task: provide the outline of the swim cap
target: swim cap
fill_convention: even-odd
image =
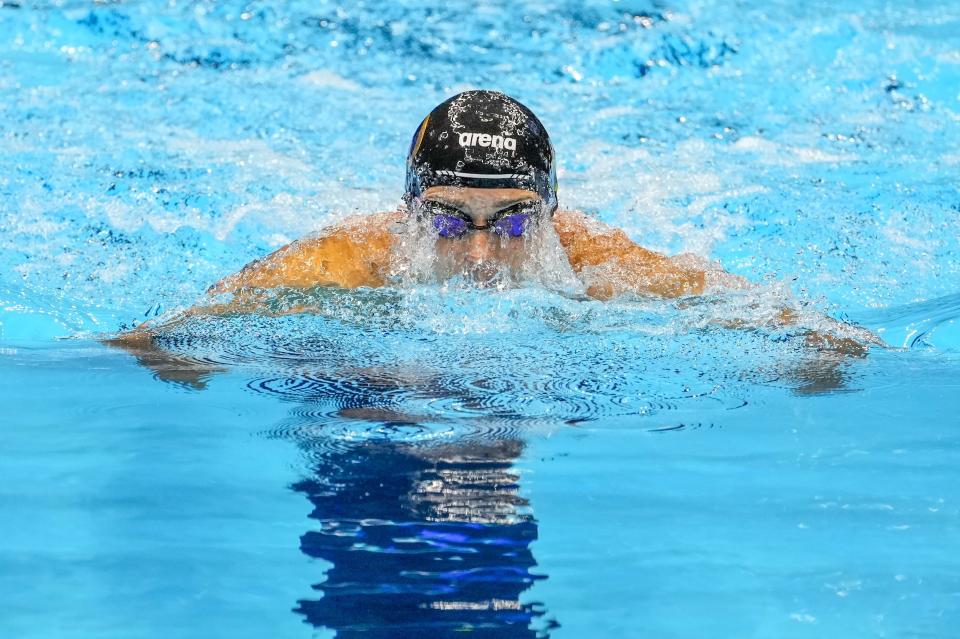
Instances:
[[[420,196],[425,189],[434,186],[450,186],[492,188],[518,188],[534,191],[545,201],[547,213],[552,214],[557,206],[554,152],[548,134],[539,119],[523,104],[500,92],[476,90],[458,94],[437,106],[422,122],[414,135],[408,156],[406,188],[406,199]]]

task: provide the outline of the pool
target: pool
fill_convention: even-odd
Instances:
[[[0,2],[0,471],[0,635],[6,637],[447,637],[469,632],[484,637],[957,637],[960,626],[960,271],[960,6],[927,2],[645,2],[475,3],[468,13],[449,3],[224,2],[32,3]],[[423,115],[448,95],[473,87],[498,88],[529,104],[550,130],[560,161],[560,206],[584,210],[657,251],[693,253],[763,285],[758,290],[682,303],[644,299],[582,301],[534,285],[501,291],[421,285],[379,290],[309,290],[311,314],[194,319],[160,338],[171,358],[144,362],[97,339],[192,305],[212,282],[276,247],[347,215],[397,207],[410,135]],[[727,330],[718,321],[769,314],[789,302],[812,323],[820,312],[870,328],[892,346],[859,358],[812,352],[795,329]]]

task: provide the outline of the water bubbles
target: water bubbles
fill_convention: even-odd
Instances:
[[[224,372],[240,378],[249,392],[287,405],[287,417],[267,434],[301,441],[319,456],[355,442],[389,442],[417,448],[457,443],[524,439],[575,425],[629,424],[633,428],[659,433],[694,432],[724,424],[732,412],[761,401],[758,389],[776,387],[812,392],[844,385],[843,361],[818,358],[802,347],[802,338],[753,330],[733,330],[710,326],[721,316],[728,319],[741,300],[718,298],[696,305],[640,300],[608,303],[572,300],[543,289],[527,288],[499,292],[420,286],[403,289],[343,291],[330,289],[297,293],[298,315],[273,316],[193,317],[157,335],[154,343],[170,357],[140,361],[171,381],[189,383],[191,372],[205,383]]]

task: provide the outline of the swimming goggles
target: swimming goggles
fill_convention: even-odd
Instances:
[[[433,227],[441,237],[451,239],[460,239],[470,230],[489,230],[501,237],[508,237],[515,238],[522,237],[528,228],[533,217],[541,212],[540,202],[522,202],[509,207],[499,212],[496,217],[485,226],[479,226],[475,224],[470,216],[454,207],[441,203],[428,201],[423,204],[424,212],[430,216]]]

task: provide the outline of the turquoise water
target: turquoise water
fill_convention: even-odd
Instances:
[[[0,475],[0,635],[12,637],[480,636],[499,637],[957,637],[960,626],[960,394],[960,186],[960,9],[948,3],[642,3],[474,4],[468,13],[450,3],[122,3],[42,5],[2,1],[0,11]],[[639,299],[581,302],[534,285],[502,292],[421,285],[378,291],[307,291],[312,315],[197,319],[161,337],[169,359],[142,363],[96,338],[190,306],[210,283],[285,242],[352,213],[393,209],[399,202],[406,144],[424,113],[450,94],[471,87],[500,88],[531,106],[550,131],[560,159],[561,207],[583,209],[658,251],[694,253],[763,285],[758,290],[681,303]],[[797,330],[725,330],[717,321],[770,315],[784,303],[800,308],[805,325],[820,326],[820,312],[878,332],[891,347],[856,358],[810,350]]]

